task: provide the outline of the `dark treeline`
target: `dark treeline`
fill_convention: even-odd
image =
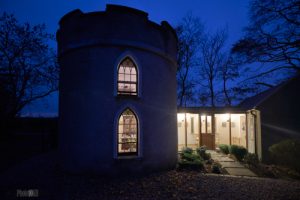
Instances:
[[[0,18],[0,96],[0,127],[4,128],[20,115],[21,110],[27,105],[38,99],[45,97],[58,89],[58,73],[59,69],[56,60],[56,52],[48,46],[49,41],[54,39],[53,35],[47,33],[46,30],[45,25],[37,25],[33,26],[28,23],[19,23],[14,16],[4,13]]]
[[[300,1],[294,0],[287,1],[283,0],[251,0],[249,7],[249,18],[250,23],[244,28],[244,36],[228,49],[226,43],[228,35],[227,28],[221,28],[214,33],[207,31],[199,18],[190,14],[185,16],[176,28],[179,40],[178,65],[177,80],[178,78],[178,106],[198,105],[207,106],[231,106],[250,96],[254,95],[262,91],[275,86],[281,82],[299,73],[300,69]]]
[[[14,120],[14,124],[9,128],[18,132],[29,133],[37,133],[37,134],[41,133],[50,134],[54,134],[58,132],[58,119],[57,117],[53,118],[47,118],[41,117],[37,118],[29,117],[19,117]]]
[[[244,36],[229,48],[227,43],[228,33],[228,27],[221,27],[215,32],[209,32],[198,17],[189,14],[183,18],[176,28],[178,36],[178,70],[177,74],[178,86],[178,105],[183,106],[193,105],[214,106],[224,105],[229,106],[234,105],[247,97],[274,86],[294,75],[300,71],[300,18],[299,11],[300,3],[296,0],[251,0],[249,7],[249,23],[244,30]],[[27,105],[58,90],[58,80],[59,68],[54,50],[49,47],[48,42],[54,39],[53,35],[47,33],[44,25],[32,25],[18,22],[14,16],[4,13],[0,18],[0,128],[7,125],[9,121],[19,116],[22,109]]]

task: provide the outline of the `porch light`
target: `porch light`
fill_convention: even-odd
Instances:
[[[178,115],[177,113],[177,118],[178,122],[183,122],[185,119],[185,114],[181,113],[179,113]]]
[[[230,115],[231,114],[227,113],[222,115],[223,121],[224,122],[229,122],[230,116]]]

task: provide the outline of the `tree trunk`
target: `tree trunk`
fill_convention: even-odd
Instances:
[[[223,81],[223,89],[224,93],[227,103],[227,105],[231,106],[231,101],[227,91],[226,84],[226,79],[224,76]]]

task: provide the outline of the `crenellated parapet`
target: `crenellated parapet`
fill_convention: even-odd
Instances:
[[[60,27],[57,32],[58,48],[58,52],[59,56],[73,49],[97,45],[110,46],[124,46],[136,48],[152,52],[164,57],[172,62],[176,63],[177,37],[175,31],[166,21],[162,21],[160,25],[149,20],[146,12],[123,6],[107,5],[106,10],[102,12],[96,12],[84,13],[79,10],[75,10],[65,15],[59,22]]]

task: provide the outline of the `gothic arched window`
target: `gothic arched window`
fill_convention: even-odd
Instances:
[[[138,79],[137,68],[134,62],[128,57],[127,57],[119,64],[118,69],[118,78],[117,87],[118,95],[137,95],[137,91],[138,87],[137,88],[138,83]]]
[[[117,150],[118,155],[137,155],[138,149],[138,121],[136,116],[133,111],[132,111],[128,108],[127,107],[121,114],[118,121],[118,129],[117,140],[118,152]]]

